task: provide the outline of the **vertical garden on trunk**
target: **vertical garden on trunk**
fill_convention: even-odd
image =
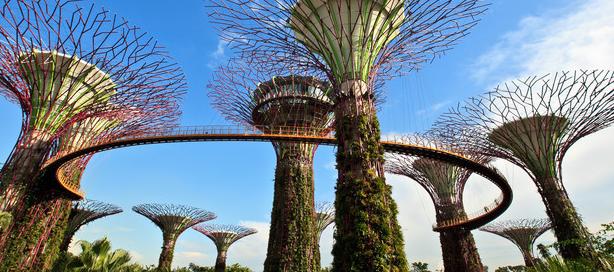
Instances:
[[[221,34],[254,70],[278,73],[297,70],[326,76],[331,83],[330,95],[335,105],[335,134],[338,143],[337,156],[338,176],[335,205],[336,224],[333,271],[405,271],[409,269],[404,254],[403,238],[396,218],[397,208],[384,177],[383,164],[383,149],[379,143],[380,131],[376,113],[377,92],[385,79],[408,73],[423,63],[443,54],[477,22],[477,18],[486,8],[476,0],[442,1],[368,0],[357,1],[267,0],[255,2],[240,0],[219,1],[213,0],[211,6],[210,18],[223,30]]]
[[[209,86],[213,104],[229,119],[265,134],[320,136],[327,135],[331,130],[333,115],[332,111],[333,103],[328,95],[330,87],[327,83],[311,76],[292,75],[269,78],[264,74],[252,71],[249,67],[236,61],[217,70],[213,80]],[[272,143],[276,153],[276,162],[273,206],[271,214],[271,224],[264,271],[316,271],[320,269],[320,264],[314,195],[313,158],[318,144],[305,142],[276,141]]]

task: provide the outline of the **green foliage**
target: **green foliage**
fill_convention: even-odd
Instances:
[[[0,233],[7,227],[9,226],[12,221],[12,215],[8,212],[0,211]]]
[[[542,244],[538,244],[537,247],[540,256],[545,259],[551,257],[551,255],[549,251],[548,247]]]
[[[614,221],[606,224],[602,224],[603,229],[598,232],[593,238],[593,243],[598,252],[604,257],[614,261]]]
[[[411,272],[430,272],[429,268],[428,270],[428,265],[427,263],[419,262],[415,262],[411,264]]]
[[[336,117],[337,126],[336,135],[339,142],[336,161],[339,174],[336,189],[336,222],[335,243],[333,247],[333,271],[409,271],[403,248],[403,237],[396,218],[397,214],[396,204],[391,196],[391,187],[386,184],[382,171],[383,163],[383,149],[379,142],[380,131],[376,116],[372,113],[364,113],[360,114],[350,113],[341,117],[338,111]],[[361,111],[370,111],[363,109],[357,109]],[[348,111],[358,110],[353,108]]]
[[[64,253],[59,257],[54,266],[52,271],[57,272],[105,272],[109,271],[124,272],[139,272],[143,270],[139,265],[129,264],[131,258],[128,252],[122,249],[111,251],[111,244],[106,237],[91,243],[86,241],[79,241],[82,251],[77,257],[69,253]]]
[[[526,270],[526,266],[522,265],[517,265],[519,266],[510,266],[500,267],[495,270],[495,272],[525,272]]]
[[[304,272],[318,271],[320,268],[319,249],[317,240],[318,236],[315,221],[313,176],[312,151],[315,147],[310,144],[284,143],[277,143],[276,147],[278,154],[275,172],[275,178],[273,207],[271,213],[271,229],[264,268],[265,272],[283,271]]]
[[[552,257],[537,262],[535,266],[521,271],[532,272],[592,272],[597,271],[593,265],[589,262],[583,261],[566,261],[558,256]]]
[[[586,240],[560,241],[548,246],[538,245],[538,249],[544,260],[541,267],[536,271],[558,271],[556,270],[546,270],[555,267],[552,269],[581,269],[577,271],[600,271],[599,266],[602,270],[611,271],[614,263],[614,221],[606,224],[602,224],[603,229],[593,235],[589,235],[588,239]],[[583,247],[588,246],[595,249],[598,259],[602,263],[597,263],[593,260],[583,259],[563,260],[558,257],[550,257],[550,254],[545,255],[543,251],[547,251],[548,248],[554,248],[558,250],[563,246],[570,244],[579,244]],[[564,272],[569,270],[560,270]]]

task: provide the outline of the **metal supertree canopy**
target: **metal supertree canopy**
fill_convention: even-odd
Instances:
[[[533,253],[533,248],[535,240],[549,229],[552,228],[550,220],[546,219],[520,219],[516,220],[511,220],[494,223],[480,228],[480,230],[499,235],[513,242],[521,251],[527,266],[532,266],[534,258]]]
[[[192,227],[195,230],[205,235],[215,243],[217,250],[217,255],[215,267],[215,272],[222,272],[226,271],[226,263],[227,251],[232,244],[240,239],[258,232],[254,229],[233,225],[197,225]]]
[[[480,150],[486,155],[505,159],[521,167],[533,178],[544,176],[560,177],[561,162],[569,149],[578,139],[610,126],[614,121],[614,72],[597,70],[589,71],[581,70],[555,73],[539,76],[533,76],[500,84],[492,91],[478,97],[472,98],[443,115],[434,125],[445,134],[466,134],[474,137],[465,137],[460,144]]]
[[[324,202],[316,202],[315,207],[316,205],[316,224],[318,232],[318,238],[320,238],[325,229],[330,225],[334,223],[335,217],[334,205],[332,203],[323,201]]]
[[[558,241],[561,243],[560,252],[564,259],[574,259],[581,258],[589,260],[597,266],[605,269],[607,265],[602,262],[594,248],[588,243],[572,243],[564,242],[589,239],[590,233],[583,224],[564,186],[561,169],[564,156],[574,143],[580,139],[614,124],[614,72],[601,70],[577,70],[530,77],[512,81],[497,86],[495,90],[479,97],[473,98],[446,113],[435,125],[444,136],[459,134],[468,134],[459,144],[478,149],[486,155],[507,160],[517,165],[530,175],[544,203]]]
[[[185,231],[188,228],[196,224],[217,218],[214,213],[193,207],[183,205],[169,204],[141,204],[133,207],[132,210],[148,218],[163,231],[178,233]]]
[[[168,126],[167,120],[168,116],[159,114],[162,106],[172,106],[169,104],[164,104],[156,109],[148,109],[140,110],[136,108],[120,109],[122,108],[115,109],[104,115],[86,118],[74,123],[62,133],[60,137],[55,140],[50,153],[53,155],[72,152],[87,147],[92,144],[122,137],[138,135],[153,130]],[[60,168],[59,174],[61,183],[68,188],[74,191],[78,190],[80,187],[81,176],[93,154],[88,154],[73,160],[66,165]]]
[[[98,10],[92,6],[88,8],[80,8],[72,0],[40,0],[36,1],[8,0],[0,14],[5,23],[0,26],[0,47],[1,65],[4,72],[1,77],[2,94],[21,105],[24,116],[23,133],[31,130],[50,138],[68,124],[90,116],[101,114],[118,107],[139,107],[154,106],[176,101],[185,88],[184,77],[178,67],[157,43],[137,28],[131,26],[124,20],[104,10]],[[178,112],[175,107],[172,112],[164,113],[170,121],[175,120]]]
[[[329,95],[330,86],[327,82],[320,80],[316,77],[293,74],[285,76],[275,76],[271,77],[264,73],[260,73],[250,68],[247,64],[232,60],[227,66],[218,68],[214,74],[214,79],[208,84],[209,95],[215,108],[219,110],[226,118],[234,122],[256,128],[266,133],[288,133],[288,130],[298,130],[294,133],[309,133],[319,135],[324,135],[331,131],[333,104]]]
[[[257,230],[251,228],[247,228],[242,226],[232,225],[219,225],[196,225],[191,228],[205,235],[214,242],[216,246],[219,251],[227,251],[230,246],[235,242],[244,237],[257,233]]]
[[[61,250],[66,251],[75,233],[83,226],[97,219],[122,212],[123,210],[117,206],[94,200],[85,199],[83,200],[73,202],[62,244],[60,247]]]
[[[431,1],[421,0],[372,0],[366,1],[280,0],[249,1],[244,0],[212,1],[210,16],[219,29],[223,38],[230,42],[231,46],[256,62],[275,69],[280,67],[268,65],[272,63],[286,65],[282,70],[299,67],[326,71],[333,85],[342,83],[348,79],[360,79],[366,82],[377,78],[373,75],[391,76],[404,74],[443,54],[457,43],[478,21],[478,16],[485,11],[485,4],[477,0],[460,0],[456,1],[444,0]]]
[[[472,173],[469,169],[457,166],[438,160],[413,156],[394,154],[387,155],[385,167],[387,172],[408,177],[415,181],[428,192],[434,204],[438,215],[442,215],[447,212],[446,209],[453,208],[463,210],[463,196],[464,188],[468,180]],[[431,146],[441,150],[448,150],[464,156],[474,161],[484,164],[491,162],[491,158],[474,150],[462,149],[454,144],[456,143],[429,133],[424,135],[406,136],[401,139],[402,142],[417,144],[424,146]]]
[[[154,123],[161,126],[173,126],[179,116],[178,101],[186,86],[182,71],[155,40],[120,17],[93,5],[81,7],[79,1],[65,0],[6,0],[0,10],[0,70],[0,94],[20,105],[23,115],[20,137],[3,170],[1,185],[2,208],[10,211],[14,217],[13,223],[0,239],[0,270],[11,269],[25,270],[35,266],[44,271],[54,257],[52,253],[43,256],[46,260],[39,259],[40,252],[56,245],[47,245],[47,241],[56,241],[56,238],[49,238],[57,223],[69,216],[70,198],[78,194],[79,182],[70,182],[57,188],[39,171],[46,160],[54,154],[64,152],[70,146],[61,142],[79,142],[81,146],[101,139],[90,135],[117,135],[106,131],[136,133],[135,126],[145,129]],[[118,109],[148,112],[132,119],[130,125],[122,124],[88,127],[92,118],[109,119]],[[75,126],[95,132],[85,137],[70,132]],[[63,134],[73,134],[73,139],[69,139]],[[156,121],[146,120],[153,116]],[[53,231],[61,235],[64,231]]]
[[[141,204],[133,207],[132,210],[148,218],[156,225],[160,228],[163,234],[163,245],[159,260],[158,269],[170,270],[176,241],[181,233],[187,229],[199,223],[217,218],[215,214],[198,208],[183,205],[169,204]]]

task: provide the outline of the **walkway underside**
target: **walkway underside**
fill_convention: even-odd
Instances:
[[[296,130],[280,130],[280,134],[263,134],[256,131],[238,127],[186,127],[153,132],[135,137],[130,137],[102,140],[81,149],[58,152],[49,158],[41,171],[45,178],[54,180],[62,188],[66,190],[77,199],[83,198],[84,193],[79,190],[79,184],[74,184],[63,178],[60,169],[65,164],[72,160],[84,155],[118,148],[149,144],[185,142],[214,141],[287,141],[316,143],[322,145],[336,145],[336,139],[328,136],[297,135]],[[490,205],[463,220],[447,222],[433,227],[434,231],[440,231],[456,229],[472,230],[488,223],[503,213],[510,206],[512,199],[512,190],[504,177],[495,169],[471,160],[460,155],[426,146],[421,146],[392,141],[381,141],[386,152],[436,159],[455,165],[467,168],[489,180],[501,190],[501,196]]]

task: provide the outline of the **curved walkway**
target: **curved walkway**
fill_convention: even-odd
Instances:
[[[182,127],[171,129],[155,131],[140,136],[108,139],[102,139],[85,147],[56,153],[45,162],[42,172],[48,178],[52,179],[69,192],[76,198],[81,198],[85,195],[79,189],[79,184],[72,184],[66,181],[59,170],[66,163],[81,156],[107,150],[125,147],[149,144],[184,142],[215,141],[291,141],[308,142],[326,145],[336,145],[336,139],[328,136],[321,136],[316,132],[311,132],[295,128],[285,129],[268,134],[264,134],[257,130],[250,130],[242,127],[212,126],[202,127]],[[426,146],[421,146],[392,141],[382,141],[381,143],[386,152],[410,155],[441,160],[449,163],[470,169],[475,173],[482,176],[497,186],[501,191],[501,196],[495,200],[492,204],[462,220],[445,222],[432,228],[436,231],[442,231],[456,229],[473,230],[493,220],[504,212],[512,202],[512,190],[504,177],[495,169],[471,160],[460,155]]]

